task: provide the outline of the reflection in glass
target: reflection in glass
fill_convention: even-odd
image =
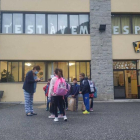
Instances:
[[[58,68],[63,70],[63,76],[67,82],[68,80],[68,62],[58,62]]]
[[[89,24],[89,19],[88,15],[79,15],[80,23],[80,34],[88,34]]]
[[[25,14],[25,33],[28,34],[35,34],[35,14]]]
[[[84,73],[86,75],[84,76],[88,76],[86,74],[86,62],[80,62],[80,73]]]
[[[39,65],[41,69],[38,74],[37,76],[42,79],[42,78],[44,79],[40,81],[45,81],[45,62],[25,62],[25,71],[24,75],[25,73],[24,78],[25,80],[25,77],[28,71],[32,70],[34,66],[35,66]]]
[[[23,81],[22,80],[22,62],[19,62],[19,82]]]
[[[12,33],[12,14],[3,14],[2,23],[2,33],[6,33],[7,34]]]
[[[78,25],[79,27],[78,19],[78,15],[70,15],[70,24],[71,34],[78,34]]]
[[[16,13],[18,14],[13,14],[13,33],[18,34],[24,33],[23,32],[23,14],[22,14]]]
[[[45,14],[36,14],[36,34],[45,34]]]
[[[69,82],[72,82],[74,77],[75,79],[76,77],[76,71],[75,62],[69,62]]]
[[[11,67],[12,72],[13,73],[11,73],[13,77],[15,82],[18,82],[18,62],[12,62],[12,69]]]
[[[58,14],[58,34],[67,34],[68,33],[68,29],[67,16],[66,14]]]
[[[87,76],[90,80],[90,62],[87,62]]]
[[[121,17],[121,22],[122,34],[130,34],[131,33],[131,29],[130,26],[131,28],[130,23],[130,17],[126,16],[122,16],[124,17]]]
[[[78,77],[76,77],[78,81],[80,81],[79,77],[80,73],[80,63],[78,62],[76,62],[76,76]]]
[[[113,74],[114,78],[114,86],[124,86],[124,75],[123,71],[114,71],[114,76]]]
[[[48,64],[47,77],[48,79],[51,78],[51,75],[54,75],[54,71],[57,67],[57,62],[50,62],[46,63]]]
[[[7,82],[7,61],[0,61],[0,82]]]
[[[112,34],[121,34],[120,21],[120,17],[113,16],[112,19]]]
[[[57,30],[57,15],[51,14],[49,14],[48,17],[48,34],[56,34]]]
[[[133,30],[133,34],[140,34],[140,16],[133,16],[132,21]]]

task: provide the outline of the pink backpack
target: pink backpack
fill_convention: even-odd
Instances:
[[[65,79],[61,78],[57,78],[57,79],[54,85],[54,94],[56,94],[58,96],[65,96],[66,95],[68,90],[67,89]]]

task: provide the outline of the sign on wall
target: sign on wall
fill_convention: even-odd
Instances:
[[[133,46],[136,53],[140,53],[140,41],[135,41],[137,42],[133,42]]]

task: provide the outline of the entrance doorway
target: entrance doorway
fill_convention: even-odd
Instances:
[[[138,86],[137,77],[137,71],[135,70],[120,70],[118,71],[114,71],[114,95],[115,99],[122,99],[120,98],[124,99],[122,98],[131,99],[137,99],[138,97],[138,88],[137,84]]]

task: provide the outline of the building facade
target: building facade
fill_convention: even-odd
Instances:
[[[58,67],[63,69],[65,79],[70,83],[75,76],[79,80],[79,75],[81,72],[85,73],[87,77],[91,78],[95,81],[98,91],[98,96],[97,100],[111,100],[123,98],[127,99],[138,99],[140,90],[139,88],[140,50],[140,44],[139,40],[140,34],[140,19],[139,0],[134,0],[133,2],[130,0],[72,0],[71,1],[65,0],[12,0],[1,0],[0,8],[1,10],[0,15],[1,23],[0,29],[1,33],[0,36],[0,90],[4,90],[4,94],[2,101],[7,102],[24,101],[22,86],[27,72],[32,69],[34,65],[40,65],[41,70],[38,76],[43,79],[37,86],[37,91],[34,100],[37,102],[45,100],[43,88],[47,81],[53,74],[54,69]],[[100,25],[105,25],[106,27],[105,31],[100,31],[99,29]]]

